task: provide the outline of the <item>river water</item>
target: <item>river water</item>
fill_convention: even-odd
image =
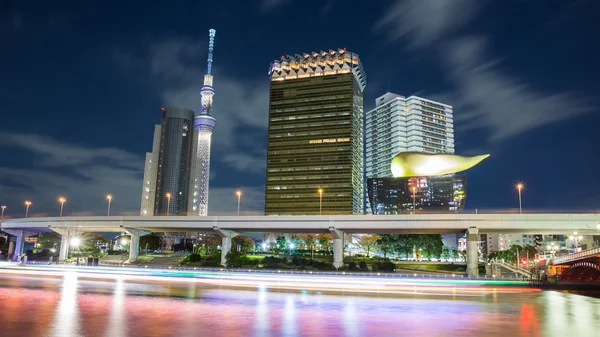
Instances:
[[[132,336],[471,336],[600,336],[600,299],[596,298],[552,291],[455,295],[450,288],[447,294],[360,295],[350,294],[326,294],[315,291],[291,290],[287,291],[270,289],[262,286],[249,289],[231,289],[203,284],[183,284],[175,282],[149,282],[116,277],[112,280],[97,280],[83,279],[75,273],[68,273],[60,277],[16,275],[0,275],[0,336],[104,336],[109,337]]]

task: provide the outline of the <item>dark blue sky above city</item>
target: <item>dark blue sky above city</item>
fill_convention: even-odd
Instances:
[[[517,209],[516,182],[524,181],[523,204],[524,210],[600,210],[599,103],[599,52],[596,41],[598,3],[594,1],[484,1],[476,0],[368,1],[266,0],[258,1],[155,1],[143,3],[131,1],[42,2],[4,1],[0,5],[0,77],[0,161],[0,204],[7,205],[6,216],[24,216],[23,200],[32,200],[31,214],[58,214],[58,195],[66,196],[65,214],[104,214],[107,193],[114,195],[113,213],[139,213],[144,154],[152,148],[153,125],[160,122],[162,106],[177,105],[199,110],[199,94],[206,63],[208,28],[216,29],[214,67],[216,96],[213,111],[218,123],[213,136],[209,210],[213,215],[236,212],[235,189],[243,189],[242,212],[258,214],[263,212],[268,105],[268,64],[282,55],[344,47],[359,54],[368,78],[365,93],[365,112],[374,106],[374,99],[388,91],[407,96],[413,94],[454,105],[456,153],[466,155],[491,153],[491,157],[467,172],[468,180],[467,209]]]

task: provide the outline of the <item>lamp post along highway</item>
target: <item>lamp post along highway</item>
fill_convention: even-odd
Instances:
[[[1,208],[0,223],[4,220],[3,219],[4,213],[7,206],[3,205],[1,206],[0,207]]]
[[[28,216],[28,211],[31,204],[31,202],[29,201],[25,201],[26,210],[25,217],[26,219]]]
[[[412,189],[413,195],[413,214],[416,214],[416,187],[414,186],[410,189]]]
[[[107,216],[110,216],[110,212],[112,197],[113,196],[109,194],[109,195],[106,196],[106,197],[108,201],[108,205]]]
[[[60,206],[60,212],[59,217],[62,217],[63,212],[64,204],[66,201],[67,200],[63,197],[59,197],[58,202],[59,200]]]
[[[524,184],[520,183],[518,184],[517,185],[518,194],[519,202],[519,214],[522,214],[522,197],[521,192],[522,194],[523,185]]]
[[[166,193],[167,201],[167,210],[166,214],[167,216],[169,215],[170,205],[171,195],[170,193]]]
[[[319,197],[319,215],[322,215],[322,205],[323,189],[321,188],[318,189]]]
[[[241,215],[240,214],[240,208],[241,198],[242,192],[239,190],[236,191],[237,201],[237,216]]]

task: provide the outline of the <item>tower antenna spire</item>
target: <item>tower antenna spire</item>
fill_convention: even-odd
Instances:
[[[209,44],[207,64],[207,72],[204,76],[203,86],[200,91],[201,101],[200,112],[194,117],[194,138],[195,142],[194,151],[194,155],[191,166],[191,182],[189,187],[190,195],[188,206],[188,211],[190,215],[201,216],[206,216],[208,212],[209,180],[210,174],[210,157],[212,133],[216,124],[216,120],[212,115],[213,97],[215,93],[213,86],[212,64],[213,60],[214,40],[216,33],[216,29],[209,29]]]
[[[216,30],[214,29],[210,29],[209,32],[209,47],[208,52],[207,69],[207,73],[208,75],[212,75],[212,67],[213,57],[214,43],[214,39],[216,34]]]

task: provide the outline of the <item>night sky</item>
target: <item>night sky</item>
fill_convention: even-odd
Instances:
[[[58,195],[66,196],[65,214],[106,214],[105,194],[113,194],[112,214],[139,214],[144,154],[152,149],[153,125],[161,122],[161,106],[180,105],[199,111],[201,82],[206,67],[208,28],[216,29],[214,65],[215,113],[218,123],[213,136],[210,191],[210,214],[236,213],[235,188],[243,189],[242,212],[258,214],[263,212],[268,105],[268,63],[282,55],[346,47],[359,55],[366,71],[365,111],[374,107],[374,99],[388,91],[407,96],[413,94],[454,105],[456,153],[468,155],[491,153],[491,157],[468,172],[467,209],[505,210],[519,207],[515,182],[524,181],[523,204],[524,210],[600,210],[600,164],[599,51],[597,38],[599,1],[482,1],[478,0],[352,1],[266,0],[256,1],[170,1],[86,1],[83,7],[76,1],[2,1],[0,5],[0,112],[0,204],[7,205],[6,216],[24,216],[24,200],[32,200],[30,215],[58,215]]]

